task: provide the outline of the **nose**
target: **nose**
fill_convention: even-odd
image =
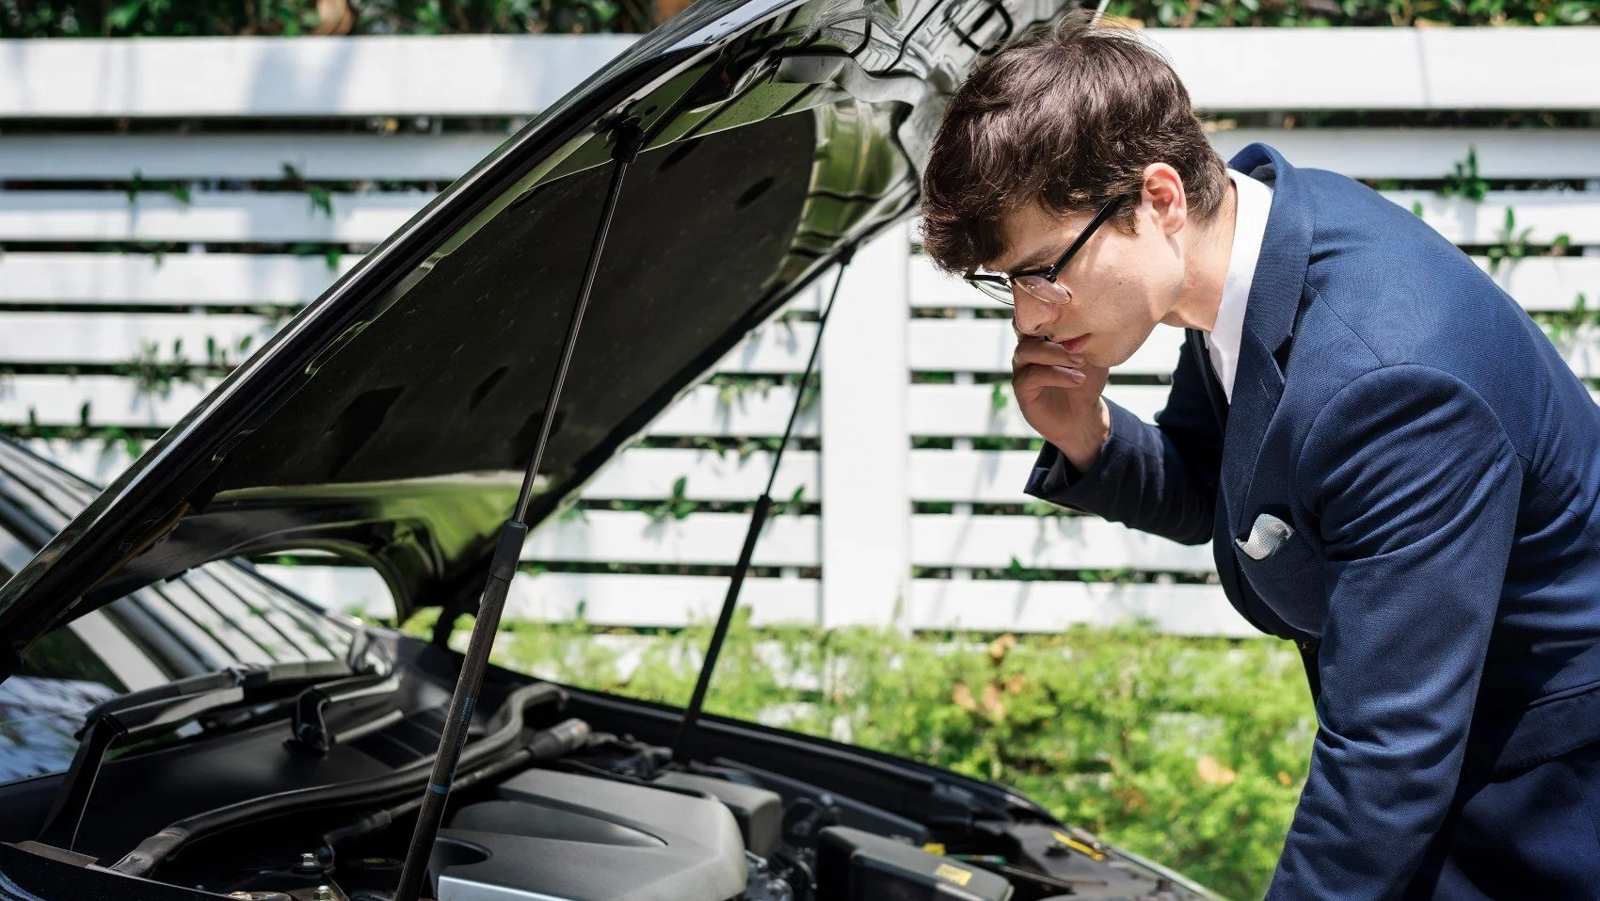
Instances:
[[[1060,310],[1059,306],[1045,303],[1024,290],[1013,289],[1014,308],[1013,321],[1015,330],[1020,334],[1033,337],[1042,337],[1048,335]]]

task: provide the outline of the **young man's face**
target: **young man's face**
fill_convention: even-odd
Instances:
[[[1069,304],[1047,303],[1020,289],[1014,292],[1014,324],[1019,334],[1044,338],[1083,355],[1091,366],[1109,367],[1124,363],[1147,339],[1157,323],[1169,318],[1178,302],[1184,279],[1184,246],[1178,235],[1185,219],[1180,181],[1175,204],[1169,186],[1156,185],[1153,193],[1148,187],[1135,206],[1136,231],[1128,232],[1110,220],[1100,226],[1061,271],[1057,281],[1072,293]],[[1061,217],[1031,204],[1010,212],[1001,222],[1007,252],[984,267],[992,271],[1011,272],[1052,264],[1093,219],[1092,211]]]

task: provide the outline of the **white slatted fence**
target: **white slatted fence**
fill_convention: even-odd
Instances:
[[[118,429],[146,433],[172,424],[217,381],[215,374],[155,382],[137,377],[132,362],[237,362],[450,181],[500,144],[512,129],[629,43],[627,37],[535,37],[0,41],[0,369],[0,423],[15,433],[37,427],[32,444],[102,482],[128,463]],[[755,622],[893,622],[920,630],[1046,631],[1141,616],[1185,634],[1250,634],[1213,583],[1209,548],[1182,546],[1088,517],[1053,515],[1020,492],[1034,453],[1007,384],[1012,333],[983,296],[935,271],[903,227],[857,257],[824,356],[822,401],[799,422],[807,446],[787,452],[773,496],[807,505],[774,518],[761,539],[744,595]],[[1255,140],[1270,142],[1297,163],[1382,182],[1384,193],[1466,248],[1531,313],[1570,312],[1579,293],[1600,306],[1600,127],[1600,80],[1593,77],[1600,29],[1508,29],[1151,30],[1214,123],[1213,144],[1226,156]],[[676,627],[714,616],[744,533],[744,508],[764,487],[772,455],[750,443],[780,435],[796,389],[705,384],[692,390],[586,487],[583,513],[546,524],[530,539],[509,609],[514,616],[587,619],[595,624]],[[733,380],[797,375],[817,332],[804,320],[765,326],[716,367]],[[1115,376],[1107,394],[1148,420],[1163,406],[1181,335],[1164,326]],[[390,603],[374,575],[351,567],[266,566],[267,571],[333,602],[381,613]],[[1600,344],[1589,327],[1556,335],[1557,345],[1579,376],[1600,379]],[[1488,194],[1479,202],[1436,192],[1471,147]],[[1480,110],[1470,127],[1398,126],[1396,115]],[[1347,114],[1339,127],[1306,127],[1323,115],[1379,110],[1391,115],[1368,128]],[[1489,250],[1513,239],[1528,246],[1526,258],[1491,268]],[[97,440],[51,440],[52,431],[79,425],[85,408]],[[740,450],[659,446],[680,438],[713,438]],[[650,510],[678,498],[699,506],[681,519]],[[1540,255],[1563,235],[1566,256]],[[816,310],[815,291],[790,306]]]

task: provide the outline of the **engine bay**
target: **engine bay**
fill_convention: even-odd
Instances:
[[[533,704],[528,718],[551,723],[518,743],[536,753],[484,762],[473,760],[453,791],[443,830],[429,853],[423,897],[450,901],[862,901],[897,899],[1178,901],[1201,896],[1163,872],[1098,842],[1089,834],[1033,815],[990,816],[979,803],[959,816],[959,785],[934,789],[950,797],[941,805],[908,795],[902,809],[892,810],[802,778],[725,756],[681,763],[667,746],[594,728],[574,711],[613,721],[629,702],[574,693]],[[246,824],[203,840],[166,859],[145,877],[243,901],[385,901],[393,896],[415,817],[415,799],[382,808],[285,816],[272,826]],[[634,724],[647,733],[671,716],[647,709]],[[870,760],[844,764],[869,781],[880,763]],[[380,731],[360,740],[364,747],[375,747]],[[713,725],[706,740],[720,741]],[[48,855],[53,849],[21,846]],[[778,754],[767,765],[783,766]]]

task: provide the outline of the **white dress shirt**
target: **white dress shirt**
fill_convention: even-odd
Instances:
[[[1230,403],[1238,364],[1245,311],[1261,249],[1272,199],[1272,190],[1266,185],[1238,171],[1228,169],[1227,173],[1237,189],[1237,206],[1234,237],[1220,304],[1213,329],[1204,336],[1213,367]]]

